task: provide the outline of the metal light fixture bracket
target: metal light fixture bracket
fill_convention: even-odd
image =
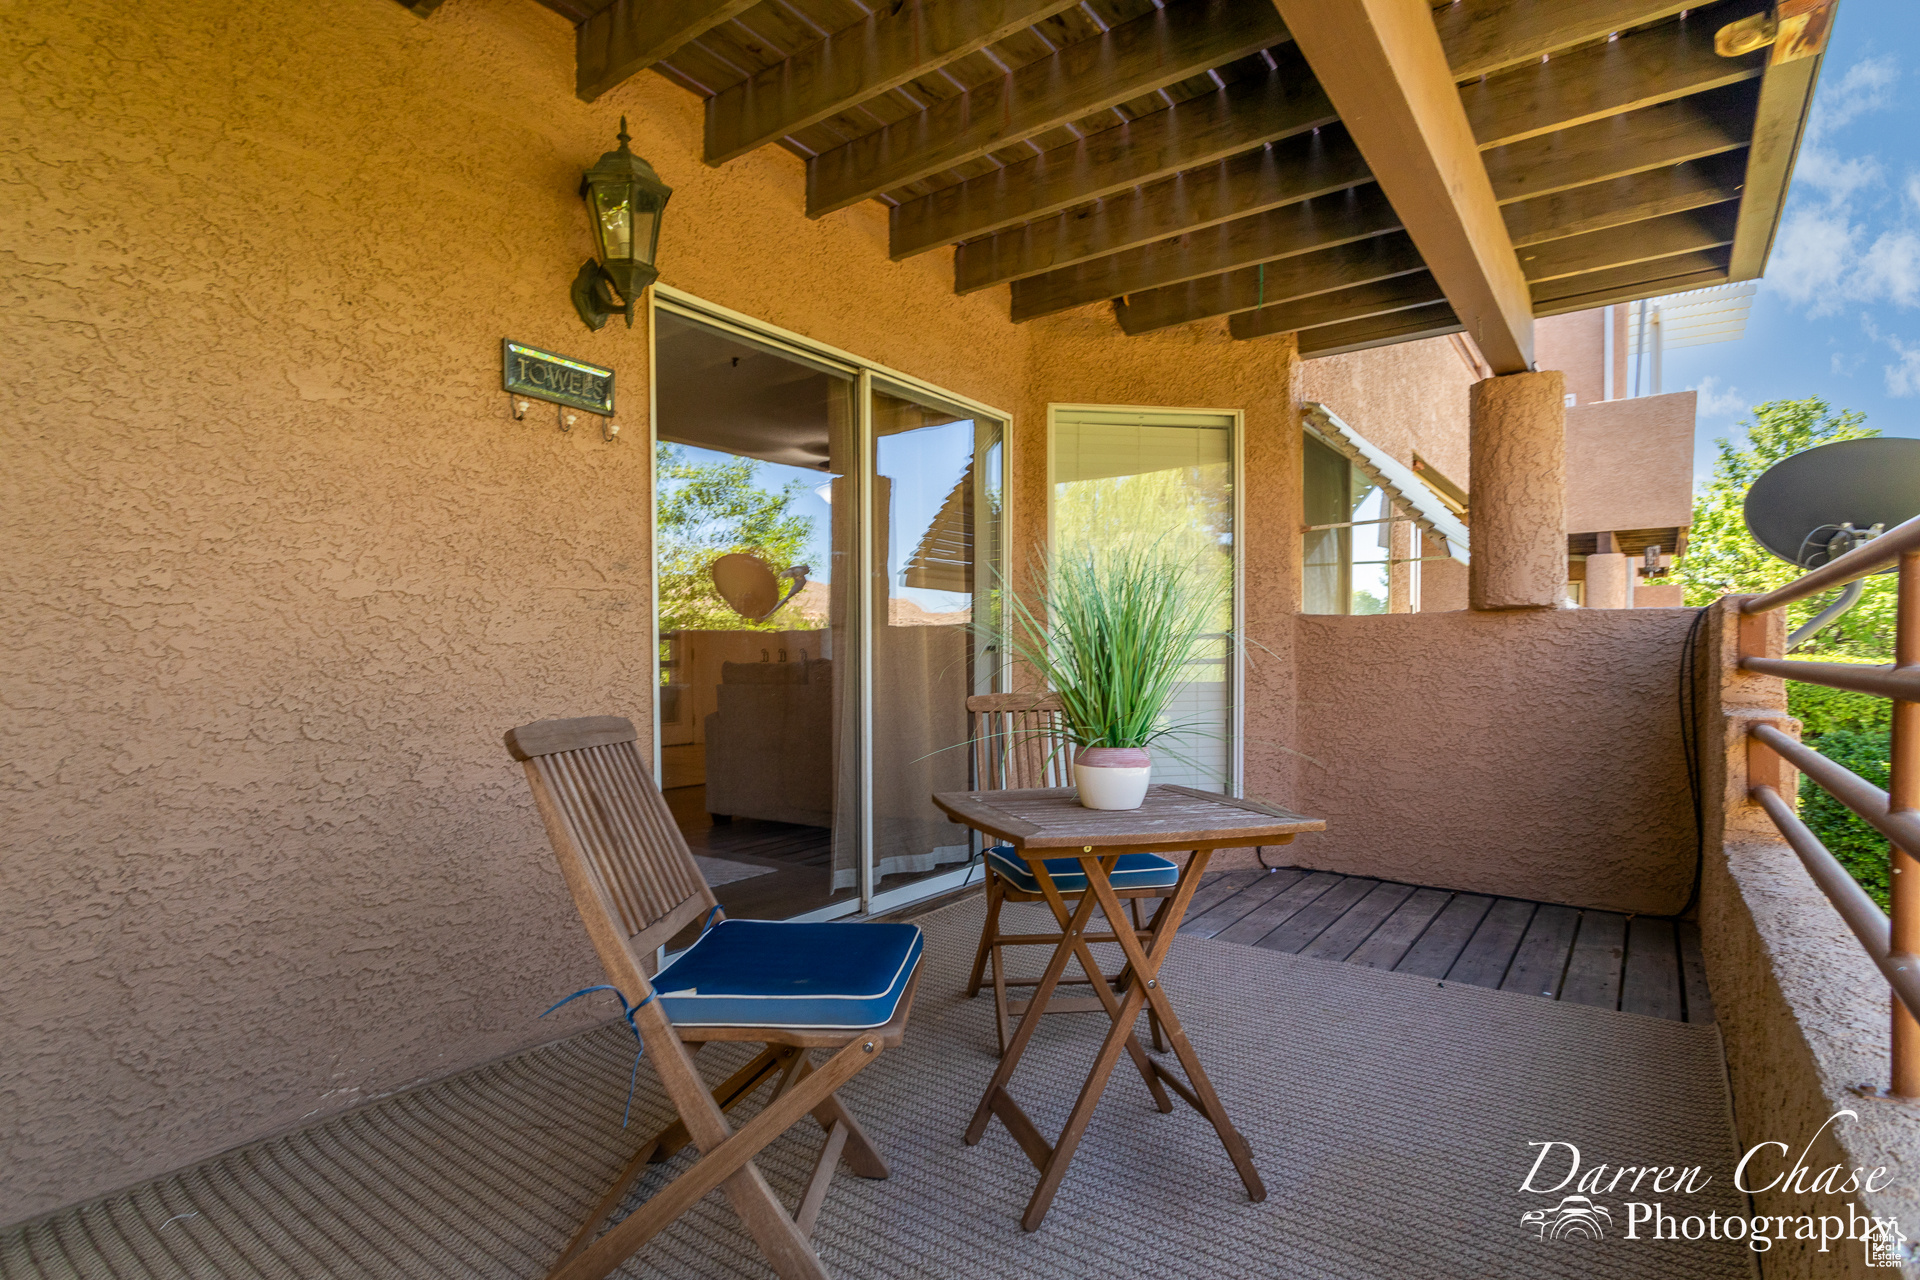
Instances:
[[[611,276],[596,259],[587,259],[582,265],[572,283],[570,292],[576,312],[589,329],[599,332],[615,314],[624,314],[627,327],[632,328],[636,303],[633,297],[622,300],[616,292]],[[652,272],[641,288],[657,279],[657,272]]]

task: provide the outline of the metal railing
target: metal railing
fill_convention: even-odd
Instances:
[[[1920,1098],[1920,913],[1920,731],[1920,520],[1919,516],[1777,590],[1741,602],[1740,613],[1755,617],[1898,565],[1895,662],[1887,667],[1793,661],[1747,650],[1753,639],[1743,626],[1739,667],[1749,671],[1893,699],[1890,786],[1885,792],[1772,725],[1757,722],[1748,733],[1750,795],[1766,812],[1889,982],[1893,992],[1890,1095]],[[1780,761],[1793,766],[1890,840],[1891,913],[1886,915],[1800,819],[1782,791]]]

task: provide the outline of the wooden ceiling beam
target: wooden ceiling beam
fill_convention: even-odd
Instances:
[[[964,293],[1066,267],[1371,182],[1371,172],[1343,129],[1334,125],[1234,155],[1205,168],[1196,169],[1034,222],[957,246],[955,257],[955,291]]]
[[[1178,0],[1007,74],[807,160],[807,215],[818,217],[929,176],[1286,40],[1287,30],[1271,9],[1234,0]]]
[[[1768,63],[1762,79],[1745,179],[1745,191],[1730,264],[1731,280],[1757,279],[1764,271],[1787,195],[1791,174],[1805,127],[1838,0],[1828,0],[1801,14],[1794,30],[1787,30],[1789,19],[1782,22],[1781,38],[1768,50]]]
[[[1732,244],[1738,211],[1736,202],[1729,202],[1534,245],[1519,252],[1530,285],[1552,280]]]
[[[1099,198],[1220,161],[1235,154],[1337,122],[1337,113],[1296,50],[1288,45],[1272,52],[1278,67],[1266,75],[1234,81],[1214,93],[1195,98],[896,206],[890,213],[890,257],[899,260],[1061,212]]]
[[[1732,198],[1726,175],[1745,160],[1729,153],[1743,149],[1758,85],[1749,82],[1599,121],[1484,153],[1498,202],[1522,202],[1502,210],[1510,235],[1526,243],[1589,231]],[[1246,152],[1020,226],[956,246],[955,287],[960,294],[1088,261],[1226,221],[1358,185],[1372,175],[1342,126],[1334,125]],[[1714,161],[1704,167],[1667,172],[1702,157]],[[1611,180],[1621,185],[1611,190],[1596,186]]]
[[[1740,199],[1746,168],[1745,153],[1736,151],[1660,169],[1652,169],[1502,206],[1502,215],[1525,270],[1527,259],[1526,247]]]
[[[1089,304],[1244,267],[1310,253],[1399,229],[1399,218],[1377,185],[1369,183],[1351,190],[1293,204],[1072,266],[1013,281],[1011,318],[1017,323]]]
[[[1401,231],[1349,244],[1146,291],[1113,302],[1120,328],[1130,335],[1270,305],[1422,270],[1425,265],[1411,239]]]
[[[625,80],[673,54],[676,50],[749,8],[758,0],[617,0],[576,27],[576,93],[583,101],[590,102]]]
[[[1604,118],[1485,151],[1482,155],[1498,200],[1504,202],[1547,195],[1611,178],[1669,166],[1746,147],[1759,89],[1756,81],[1746,81],[1700,94]]]
[[[897,7],[882,5],[860,23],[841,30],[705,100],[705,160],[716,166],[801,130],[1017,33],[1075,5],[1079,0],[908,0]]]
[[[1449,304],[1443,302],[1424,307],[1304,330],[1299,335],[1299,353],[1302,358],[1319,358],[1461,332],[1466,328],[1458,320]]]
[[[1465,0],[1434,9],[1433,18],[1457,82],[1471,80],[1508,67],[1538,62],[1540,58],[1628,29],[1672,17],[1690,7],[1699,8],[1702,0]]]
[[[1532,287],[1537,314],[1544,317],[1705,287],[1727,281],[1731,247],[1724,246],[1540,282]]]
[[[1230,314],[1229,334],[1240,340],[1307,329],[1322,325],[1347,322],[1445,302],[1444,294],[1429,272],[1422,271],[1385,280],[1316,295],[1283,304]]]
[[[1430,269],[1496,375],[1527,371],[1533,364],[1533,317],[1526,282],[1502,221],[1491,184],[1425,0],[1273,0]]]
[[[1766,10],[1768,0],[1728,0],[1720,5],[1692,10],[1687,17],[1506,71],[1460,87],[1460,96],[1480,147],[1491,148],[1758,77],[1764,68],[1765,52],[1724,59],[1714,51],[1714,33],[1725,22]]]

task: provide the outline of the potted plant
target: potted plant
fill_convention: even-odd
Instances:
[[[1038,588],[1031,603],[1013,591],[1005,593],[1012,653],[1060,697],[1065,734],[1075,750],[1074,772],[1081,805],[1097,809],[1131,809],[1142,804],[1151,778],[1153,744],[1173,735],[1207,731],[1168,718],[1168,708],[1209,641],[1226,629],[1221,618],[1230,585],[1225,574],[1168,553],[1162,545],[1122,543],[1061,554],[1037,568]]]

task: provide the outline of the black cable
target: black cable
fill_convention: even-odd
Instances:
[[[1708,608],[1697,609],[1684,641],[1678,675],[1677,702],[1681,723],[1681,739],[1696,836],[1696,866],[1688,900],[1678,915],[1684,916],[1697,905],[1703,881],[1705,850],[1704,811],[1702,791],[1702,774],[1697,720],[1698,680],[1695,668],[1698,658],[1698,636],[1708,617]]]

